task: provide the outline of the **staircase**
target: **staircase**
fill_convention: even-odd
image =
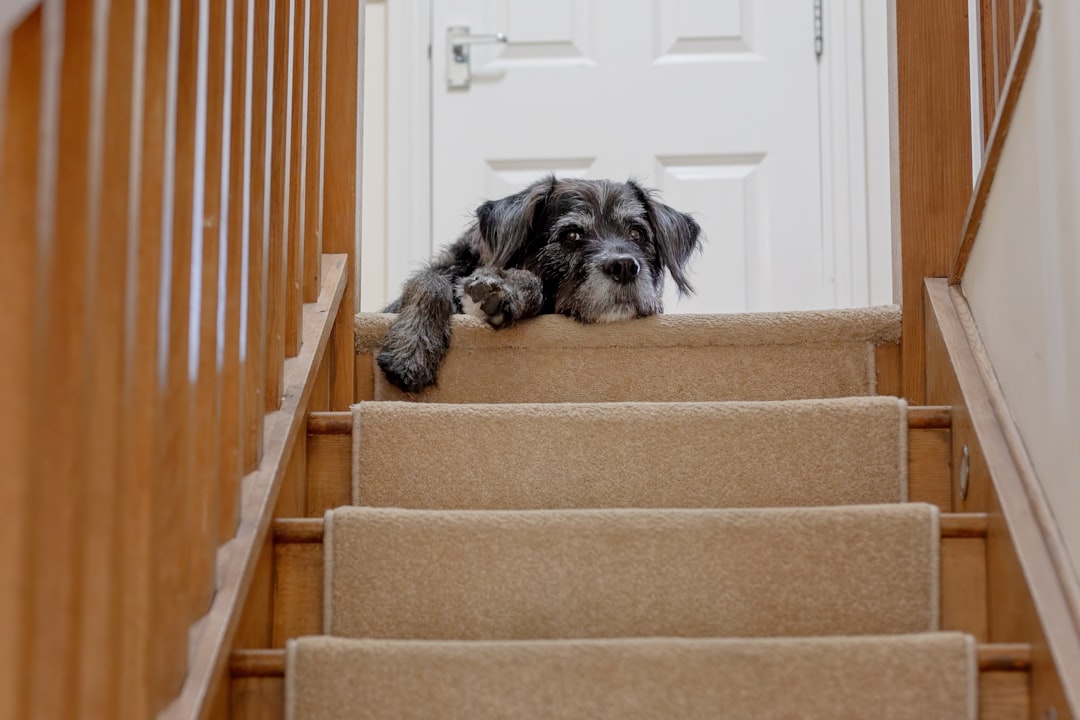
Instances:
[[[407,399],[374,371],[352,413],[316,413],[309,419],[306,470],[283,489],[272,531],[272,647],[234,651],[230,664],[233,717],[340,718],[426,717],[785,718],[1027,718],[1028,646],[986,644],[985,515],[950,513],[948,407],[910,407],[892,394],[900,316],[897,307],[822,312],[712,316],[664,316],[617,325],[585,327],[560,317],[543,317],[497,333],[466,317],[455,318],[454,340],[436,388]],[[389,317],[363,314],[357,319],[357,363],[366,371]]]

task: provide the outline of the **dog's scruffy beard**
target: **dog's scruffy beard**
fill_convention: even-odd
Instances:
[[[391,383],[408,392],[418,392],[436,383],[438,367],[450,344],[450,316],[455,312],[471,314],[497,328],[505,328],[522,319],[542,313],[560,313],[585,323],[613,322],[661,313],[665,270],[670,274],[683,294],[692,292],[685,275],[686,264],[701,242],[699,225],[690,217],[657,201],[652,193],[632,182],[622,183],[546,177],[513,196],[480,205],[475,222],[435,260],[407,280],[401,297],[389,305],[386,311],[399,313],[385,335],[377,361]]]

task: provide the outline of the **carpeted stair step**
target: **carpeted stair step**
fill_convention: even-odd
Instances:
[[[510,329],[496,331],[476,319],[462,315],[454,317],[450,352],[441,366],[438,385],[412,397],[389,384],[373,360],[393,314],[359,314],[356,320],[357,361],[372,367],[375,400],[412,399],[442,402],[572,402],[767,400],[856,396],[876,394],[875,347],[899,341],[901,312],[897,306],[839,310],[718,315],[663,315],[620,323],[586,326],[561,316],[547,315],[528,320]]]
[[[875,717],[893,720],[975,720],[977,708],[977,668],[973,638],[959,633],[932,633],[883,637],[768,639],[692,639],[660,638],[558,641],[450,641],[350,640],[317,636],[290,641],[287,651],[286,717],[292,720],[360,720],[368,718],[606,718],[622,720],[664,718],[850,720]]]
[[[924,632],[938,629],[939,607],[938,567],[939,545],[938,511],[934,506],[914,503],[870,506],[704,510],[568,510],[468,511],[344,507],[326,513],[324,551],[326,568],[324,626],[327,635],[407,639],[530,639],[665,636],[798,636]]]
[[[907,405],[894,397],[862,397],[825,400],[710,403],[470,404],[367,402],[354,406],[353,503],[362,505],[441,509],[525,509],[629,507],[665,508],[799,506],[888,503],[907,500]]]

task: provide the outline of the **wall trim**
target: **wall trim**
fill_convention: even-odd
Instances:
[[[838,307],[894,303],[889,215],[890,174],[888,153],[875,151],[888,140],[887,25],[884,6],[860,0],[826,4],[823,13],[825,43],[818,70],[819,86],[822,233],[827,271],[834,279],[829,299]]]
[[[1023,84],[1030,66],[1042,13],[1041,0],[1029,0],[1019,34],[1019,41],[1015,48],[983,156],[982,166],[967,211],[961,233],[961,242],[949,280],[952,285],[960,284],[982,220],[990,190],[993,182]]]
[[[930,348],[927,369],[930,402],[952,404],[954,457],[959,444],[972,446],[972,494],[965,499],[956,490],[956,470],[954,462],[954,511],[990,513],[991,525],[988,536],[988,602],[990,642],[1030,642],[1034,648],[1031,717],[1047,717],[1046,710],[1056,708],[1058,718],[1076,716],[1080,710],[1080,580],[1070,564],[1063,539],[1016,426],[962,290],[944,278],[925,279],[926,312],[925,317]],[[977,486],[986,481],[988,493]]]

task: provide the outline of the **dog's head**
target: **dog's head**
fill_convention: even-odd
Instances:
[[[486,265],[528,268],[542,279],[546,296],[554,300],[554,311],[588,323],[627,319],[661,313],[665,269],[684,294],[693,292],[685,272],[691,254],[701,246],[700,226],[690,217],[656,200],[654,192],[643,188],[635,182],[618,183],[606,180],[559,179],[548,176],[513,196],[483,204],[476,213],[481,256]]]

